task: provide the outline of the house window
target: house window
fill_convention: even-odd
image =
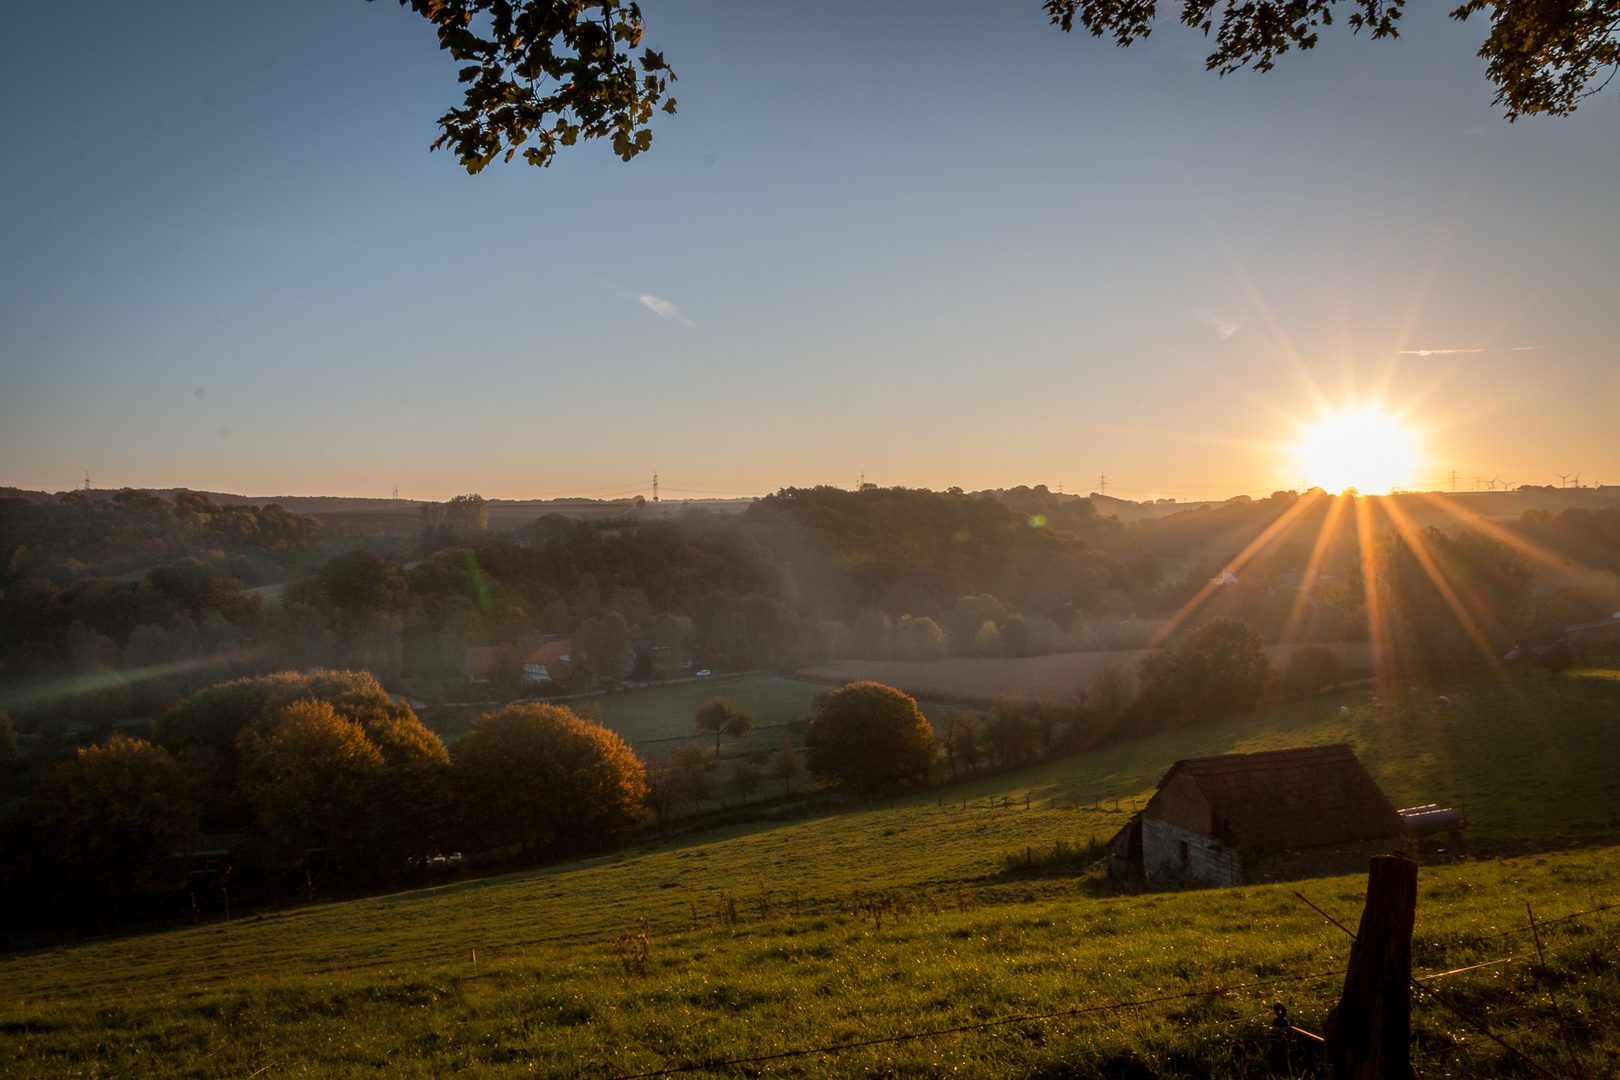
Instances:
[[[1182,868],[1185,869],[1189,866],[1190,860],[1190,848],[1189,843],[1182,840],[1179,844],[1179,857]]]

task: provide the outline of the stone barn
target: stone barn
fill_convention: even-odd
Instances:
[[[1405,836],[1402,818],[1346,744],[1182,760],[1174,764],[1160,781],[1155,795],[1112,842],[1115,859],[1138,867],[1148,876],[1184,876],[1228,887],[1267,879],[1338,871],[1340,861],[1350,870],[1376,850],[1389,850],[1389,841]]]

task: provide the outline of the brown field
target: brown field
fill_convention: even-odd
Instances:
[[[1090,687],[1110,666],[1131,670],[1142,654],[1133,650],[1060,654],[1023,658],[952,658],[928,661],[875,660],[841,660],[799,671],[800,677],[836,684],[867,680],[893,686],[920,698],[971,703],[989,703],[999,699],[1071,703],[1079,691]],[[1371,671],[1372,647],[1366,643],[1337,643],[1326,646],[1339,654],[1355,677]],[[1299,645],[1273,645],[1265,649],[1273,664],[1283,666]]]

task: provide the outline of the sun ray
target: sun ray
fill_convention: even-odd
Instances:
[[[1279,638],[1279,643],[1293,642],[1310,596],[1311,585],[1325,560],[1328,548],[1336,537],[1345,500],[1324,495],[1316,496],[1314,490],[1303,498],[1331,498],[1305,570],[1301,589],[1292,606]]]
[[[1536,544],[1512,533],[1467,507],[1426,492],[1416,494],[1436,509],[1463,523],[1512,546],[1540,564],[1562,575],[1589,583],[1601,578],[1600,574],[1579,566],[1572,569],[1564,565],[1563,558]]]
[[[121,671],[100,671],[86,675],[52,680],[29,689],[18,696],[18,702],[29,707],[38,707],[77,696],[101,691],[120,685],[132,684],[155,678],[165,678],[233,664],[248,663],[270,655],[269,647],[257,647]]]
[[[1397,331],[1390,361],[1385,368],[1374,395],[1381,398],[1387,392],[1399,367],[1401,354],[1407,348],[1411,335],[1452,244],[1467,198],[1465,192],[1459,199],[1449,218],[1436,233],[1433,239],[1433,248],[1413,290],[1411,303]]]
[[[1372,647],[1375,689],[1379,697],[1387,697],[1389,677],[1387,648],[1388,644],[1387,626],[1384,619],[1375,566],[1370,515],[1364,498],[1355,498],[1353,502],[1359,556],[1361,564],[1369,640]]]
[[[1127,667],[1133,667],[1148,653],[1172,633],[1185,619],[1189,617],[1222,586],[1213,581],[1208,582],[1158,629],[1144,643],[1127,661]],[[1247,565],[1248,561],[1291,525],[1303,512],[1310,501],[1302,498],[1296,501],[1242,550],[1225,568],[1235,574]]]
[[[1329,402],[1326,395],[1260,292],[1250,277],[1202,201],[1198,199],[1199,206],[1207,228],[1241,288],[1255,309],[1277,347],[1318,406],[1324,410]]]
[[[1410,519],[1394,500],[1386,500],[1383,507],[1397,530],[1406,542],[1420,566],[1435,585],[1447,605],[1457,617],[1464,630],[1479,650],[1483,658],[1494,667],[1500,667],[1500,662],[1473,615],[1456,591],[1449,579],[1435,562],[1422,537]]]

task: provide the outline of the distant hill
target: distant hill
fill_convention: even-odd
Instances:
[[[173,501],[182,493],[198,494],[221,506],[279,506],[290,513],[311,515],[334,527],[361,527],[362,531],[412,532],[418,528],[420,499],[290,495],[253,496],[176,487],[133,489]],[[670,517],[688,509],[701,508],[717,514],[741,514],[754,500],[749,498],[669,500],[640,506],[635,498],[604,500],[581,498],[549,499],[487,499],[490,529],[503,530],[525,526],[544,514],[559,514],[577,520],[597,520],[620,517],[639,509],[642,520]],[[12,498],[38,504],[53,502],[67,495],[81,493],[94,502],[111,501],[124,489],[78,489],[54,493],[0,486],[0,499]]]

